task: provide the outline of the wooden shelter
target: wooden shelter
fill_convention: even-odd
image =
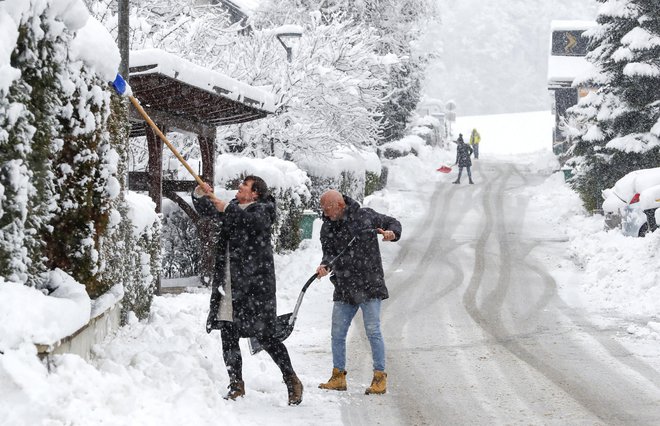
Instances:
[[[181,58],[158,49],[131,52],[129,82],[134,96],[163,133],[177,130],[198,135],[201,155],[201,179],[212,184],[214,180],[216,126],[242,123],[262,118],[274,111],[274,98],[272,94],[240,82],[215,71],[198,66]],[[209,236],[208,223],[203,222],[191,206],[176,193],[181,192],[191,192],[197,184],[191,176],[189,180],[177,180],[163,179],[163,154],[164,144],[136,111],[132,108],[130,137],[146,136],[149,154],[147,171],[139,172],[135,171],[129,172],[128,188],[135,191],[147,191],[156,205],[156,212],[161,212],[163,195],[172,200],[191,218],[201,232],[199,236]],[[212,259],[207,259],[203,268],[207,268]],[[212,254],[213,249],[204,251]],[[209,239],[203,243],[211,244]]]
[[[177,130],[198,135],[202,163],[201,178],[210,183],[214,180],[214,159],[216,126],[242,123],[262,118],[274,111],[274,97],[269,93],[232,79],[217,72],[196,65],[176,56],[157,49],[131,52],[130,83],[133,94],[163,133]],[[176,193],[190,191],[197,185],[192,177],[188,180],[163,180],[162,165],[163,143],[136,112],[132,111],[130,137],[146,136],[149,153],[148,171],[144,172],[129,172],[129,190],[147,191],[157,206],[156,211],[161,212],[162,196],[172,199],[196,221],[197,216]]]

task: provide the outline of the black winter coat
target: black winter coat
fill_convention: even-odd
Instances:
[[[378,213],[370,208],[363,208],[355,201],[344,195],[346,204],[345,215],[342,220],[334,221],[323,215],[323,223],[320,236],[323,253],[322,264],[327,264],[345,248],[356,234],[358,238],[353,244],[335,263],[330,278],[335,288],[332,300],[356,305],[371,299],[388,299],[388,291],[385,284],[384,275],[378,240],[378,234],[361,232],[378,228],[393,231],[396,236],[395,241],[400,238],[402,229],[399,221],[391,217]]]
[[[224,213],[218,212],[207,197],[195,198],[193,195],[193,203],[198,212],[202,215],[215,217],[220,222],[216,246],[213,286],[211,298],[211,310],[212,318],[216,318],[221,296],[219,289],[225,285],[226,261],[230,262],[231,289],[233,316],[233,321],[241,337],[264,336],[273,333],[276,320],[276,283],[271,236],[271,229],[276,217],[275,199],[270,195],[266,200],[256,201],[243,210],[238,205],[237,200],[232,200],[226,207]],[[213,321],[210,325],[211,329],[221,329],[223,321]],[[229,255],[227,260],[227,247],[229,247]]]
[[[472,155],[473,151],[472,147],[464,143],[458,143],[457,145],[456,158],[456,162],[459,167],[468,167],[472,165],[470,157]]]

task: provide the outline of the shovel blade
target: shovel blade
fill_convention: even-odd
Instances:
[[[449,167],[444,165],[440,167],[436,170],[442,173],[450,173],[452,169]]]
[[[288,313],[277,317],[276,321],[274,337],[281,342],[282,342],[288,338],[292,332],[294,328],[294,324],[290,324],[290,320],[293,313]],[[256,337],[250,337],[248,341],[250,352],[253,355],[263,350],[263,348]]]

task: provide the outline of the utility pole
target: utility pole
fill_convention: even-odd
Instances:
[[[129,82],[129,14],[130,10],[129,5],[129,0],[118,0],[118,43],[121,59],[119,72],[127,83]]]
[[[453,141],[452,127],[452,123],[456,121],[456,103],[452,100],[450,100],[446,105],[445,107],[447,112],[446,114],[446,118],[449,125],[449,137],[450,141]]]

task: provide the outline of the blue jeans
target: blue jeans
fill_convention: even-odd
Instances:
[[[346,339],[350,325],[358,309],[362,309],[365,331],[370,343],[372,353],[373,365],[373,370],[385,371],[385,351],[384,342],[380,328],[380,317],[381,299],[372,299],[358,305],[354,305],[337,301],[333,304],[331,337],[333,360],[333,367],[343,371],[346,363]]]

